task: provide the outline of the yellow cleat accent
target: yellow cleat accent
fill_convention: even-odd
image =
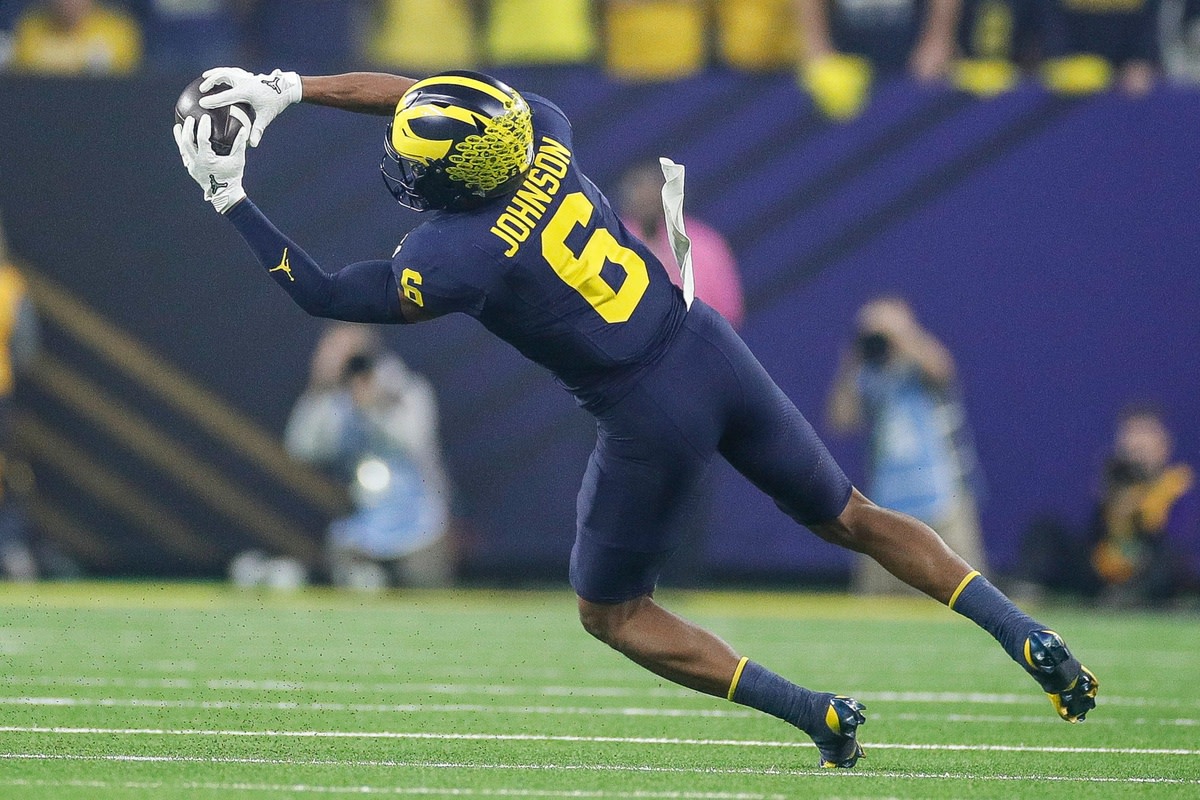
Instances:
[[[826,724],[833,733],[839,735],[841,734],[841,722],[836,708],[830,703],[825,716],[825,720]]]
[[[1059,693],[1047,693],[1053,706],[1062,719],[1073,724],[1085,721],[1085,714],[1095,706],[1095,699],[1099,684],[1098,680],[1092,672],[1085,667],[1080,665],[1080,674],[1071,685]],[[1085,698],[1091,703],[1084,703],[1087,707],[1082,711],[1073,714],[1067,703],[1078,704],[1080,698]],[[1081,679],[1084,683],[1077,694],[1076,689],[1079,685]]]
[[[829,733],[814,735],[813,739],[820,752],[818,764],[819,768],[853,768],[859,759],[865,757],[863,749],[857,740],[857,728],[867,720],[863,712],[866,707],[852,698],[838,695],[831,698],[825,717],[825,723]]]
[[[1024,642],[1023,655],[1029,672],[1038,682],[1061,718],[1072,723],[1083,722],[1088,712],[1095,708],[1098,681],[1093,673],[1072,657],[1061,636],[1049,629],[1032,633]]]

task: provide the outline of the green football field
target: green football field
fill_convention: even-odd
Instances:
[[[309,798],[326,796],[600,798],[1200,798],[1200,617],[1109,613],[1070,606],[1032,609],[1065,636],[1101,680],[1100,705],[1083,725],[1064,724],[1032,682],[982,631],[929,600],[874,601],[819,595],[662,593],[664,604],[720,633],[740,651],[805,685],[852,694],[868,705],[868,723],[859,731],[868,755],[855,770],[816,770],[816,751],[807,738],[781,721],[659,681],[588,637],[577,624],[570,593],[410,592],[368,597],[313,590],[287,596],[242,592],[215,585],[85,584],[0,587],[0,798]]]

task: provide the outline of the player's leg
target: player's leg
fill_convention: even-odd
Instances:
[[[678,542],[678,528],[688,517],[687,508],[702,484],[708,462],[678,434],[664,410],[640,387],[624,399],[619,407],[600,419],[597,443],[584,474],[577,505],[578,526],[570,564],[570,580],[579,598],[580,620],[587,631],[642,666],[674,682],[710,694],[725,694],[739,659],[723,641],[658,606],[651,598],[663,567]]]
[[[653,673],[684,686],[761,710],[787,721],[812,737],[821,752],[821,767],[851,767],[864,754],[856,739],[857,726],[865,721],[862,706],[852,699],[801,687],[738,654],[720,638],[659,606],[648,594],[618,603],[596,603],[579,597],[579,617],[588,632]]]
[[[810,425],[739,341],[727,347],[742,379],[744,402],[732,417],[721,443],[721,453],[730,463],[775,500],[780,507],[824,539],[872,557],[895,576],[964,615],[993,635],[1011,656],[1039,682],[1063,718],[1075,723],[1094,706],[1097,681],[1071,654],[1059,637],[1025,614],[947,546],[931,528],[912,517],[875,505],[853,489]]]
[[[869,556],[898,579],[943,603],[948,603],[959,585],[972,568],[947,546],[935,531],[915,518],[875,505],[854,489],[843,511],[829,522],[806,524],[812,531],[827,541]]]
[[[1073,657],[1060,636],[1026,614],[946,546],[933,530],[915,518],[875,505],[855,489],[844,511],[831,522],[808,525],[813,531],[826,540],[869,555],[897,577],[958,612],[989,632],[1013,659],[1030,673],[1047,693],[1060,716],[1071,722],[1081,721],[1094,706],[1098,680]]]
[[[682,685],[765,711],[788,721],[811,735],[821,750],[822,765],[851,767],[861,754],[854,733],[863,719],[859,706],[851,700],[799,687],[738,654],[718,637],[661,608],[651,597],[663,565],[679,540],[680,527],[688,522],[688,507],[702,489],[705,470],[719,440],[727,403],[719,390],[724,381],[716,376],[729,370],[724,356],[690,328],[703,318],[705,308],[698,301],[676,345],[655,370],[615,407],[598,415],[599,440],[587,467],[579,497],[577,536],[571,559],[571,582],[579,597],[580,618],[587,631],[650,671]]]
[[[715,635],[672,613],[656,603],[649,594],[618,603],[594,603],[579,596],[578,603],[581,623],[587,632],[648,670],[670,681],[706,694],[722,697],[726,696],[739,662],[740,658],[728,644]]]

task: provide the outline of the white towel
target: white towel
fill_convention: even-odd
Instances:
[[[695,294],[691,254],[691,243],[685,231],[683,212],[685,167],[662,156],[659,160],[665,179],[662,195],[665,216],[671,247],[679,267],[683,292],[686,306],[690,309]]]

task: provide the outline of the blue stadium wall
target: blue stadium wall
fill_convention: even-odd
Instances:
[[[611,188],[629,163],[664,153],[689,166],[688,208],[728,235],[743,270],[749,309],[743,336],[820,431],[826,391],[858,305],[878,291],[901,291],[957,358],[988,486],[984,520],[990,561],[1001,570],[1013,567],[1020,533],[1034,514],[1051,509],[1079,522],[1086,517],[1115,413],[1129,401],[1147,398],[1166,407],[1181,456],[1200,464],[1200,309],[1200,150],[1195,145],[1200,93],[1165,88],[1139,101],[1113,96],[1064,101],[1031,87],[988,102],[902,83],[882,87],[864,117],[841,127],[822,121],[788,78],[715,72],[671,85],[622,86],[590,70],[506,72],[512,82],[557,101],[575,121],[577,158],[602,188]],[[266,279],[232,229],[207,207],[180,165],[169,131],[173,100],[186,79],[68,81],[0,78],[0,205],[12,248],[24,261],[276,436],[302,386],[321,322],[307,317]],[[544,373],[465,318],[385,331],[385,340],[438,387],[446,451],[464,524],[467,574],[530,580],[563,577],[573,533],[574,496],[593,435],[589,419]],[[383,121],[304,106],[281,117],[249,160],[248,192],[275,221],[327,267],[388,254],[419,217],[396,207],[377,176]],[[843,579],[851,561],[793,524],[723,464],[716,471],[703,561],[727,574],[750,578]],[[209,519],[181,497],[177,506],[219,544],[221,557],[200,565],[162,559],[130,542],[108,571],[208,575],[244,544],[235,525]],[[43,468],[41,485],[115,541],[125,542],[121,523]],[[18,401],[83,443],[93,435],[56,405],[53,393],[24,389]],[[156,470],[99,441],[96,446],[138,483],[157,486]],[[832,449],[855,479],[862,480],[862,441],[828,437]],[[323,516],[310,508],[300,515],[302,535],[318,541]],[[232,459],[224,469],[247,485],[257,480]],[[284,494],[276,502],[300,508],[306,499]]]

